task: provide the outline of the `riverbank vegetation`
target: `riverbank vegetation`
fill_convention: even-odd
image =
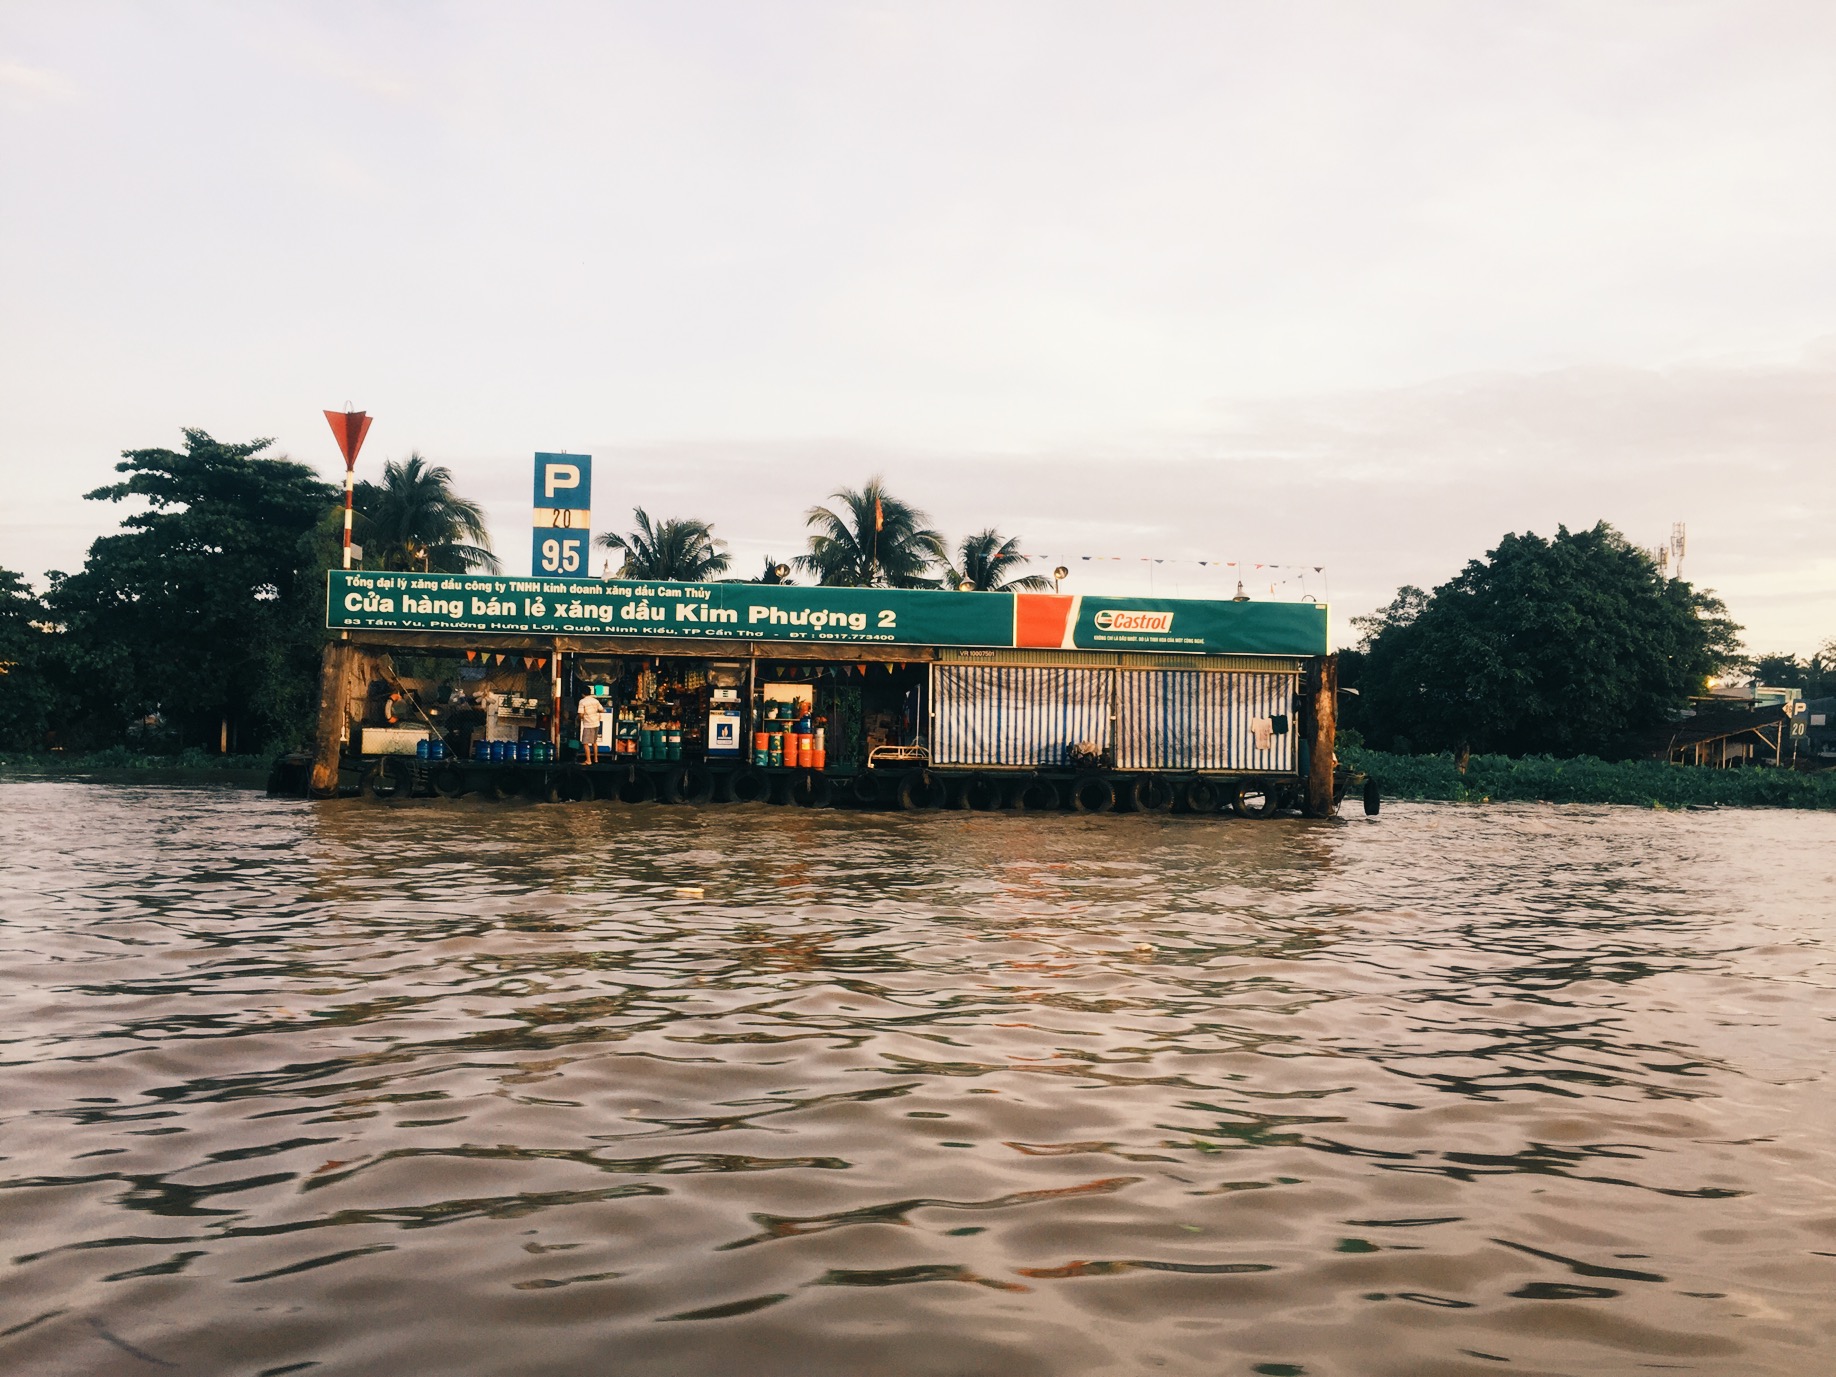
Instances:
[[[173,753],[152,753],[121,746],[86,752],[42,752],[0,751],[0,777],[22,778],[45,777],[74,777],[154,783],[191,782],[254,787],[264,784],[273,765],[272,755],[220,754],[193,747]]]
[[[1596,803],[1671,808],[1719,806],[1836,809],[1836,772],[1809,773],[1766,767],[1731,769],[1675,765],[1655,759],[1608,761],[1588,756],[1575,757],[1471,755],[1462,766],[1453,754],[1399,755],[1351,745],[1340,746],[1341,762],[1374,780],[1384,797],[1410,801]]]
[[[341,562],[342,494],[304,465],[268,453],[269,440],[225,444],[199,429],[186,429],[184,448],[127,450],[116,467],[123,480],[86,494],[92,500],[129,505],[118,532],[96,539],[77,573],[51,572],[42,597],[11,571],[0,570],[0,749],[46,750],[58,768],[112,747],[149,760],[172,760],[190,747],[217,757],[253,752],[265,757],[303,742],[312,729],[324,625],[325,570]],[[371,543],[375,566],[455,572],[493,565],[479,509],[450,492],[450,473],[417,457],[385,465],[383,484],[357,484],[357,537]]]
[[[1554,538],[1513,534],[1431,593],[1405,586],[1387,608],[1354,622],[1364,634],[1362,645],[1341,662],[1341,684],[1359,690],[1345,717],[1369,744],[1401,754],[1421,751],[1626,758],[1649,753],[1709,677],[1740,660],[1739,629],[1715,595],[1662,573],[1651,556],[1604,522],[1580,532],[1559,528]]]

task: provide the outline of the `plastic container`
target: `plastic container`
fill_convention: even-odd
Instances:
[[[443,740],[435,739],[429,743],[429,759],[435,761],[441,761],[447,758],[447,748]]]
[[[814,758],[815,753],[811,737],[805,736],[799,738],[800,743],[798,757],[798,767],[805,770],[815,768]]]
[[[682,731],[678,728],[670,728],[666,734],[667,758],[672,761],[679,761],[682,757]]]
[[[489,762],[491,758],[491,743],[482,739],[477,739],[472,742],[472,759],[476,762]]]
[[[753,735],[753,748],[755,753],[762,751],[768,752],[770,747],[770,735],[768,731],[758,730]]]
[[[505,759],[506,748],[508,743],[501,741],[495,741],[487,743],[488,759],[494,763],[503,763]]]
[[[812,757],[811,768],[819,772],[826,769],[826,751],[821,748],[814,748],[811,753]]]
[[[417,758],[424,761],[430,759],[429,742],[425,737],[416,742],[416,754]]]
[[[768,766],[770,762],[770,754],[768,746],[766,749],[755,749],[752,754],[752,761],[755,766],[762,767]]]
[[[516,748],[516,758],[519,763],[530,763],[532,759],[532,745],[528,742],[518,742]]]

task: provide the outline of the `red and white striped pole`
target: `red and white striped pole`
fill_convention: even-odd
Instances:
[[[343,533],[343,568],[349,571],[351,564],[354,479],[354,469],[357,456],[372,420],[364,411],[350,411],[338,412],[326,410],[324,414],[337,440],[346,463],[344,528]]]

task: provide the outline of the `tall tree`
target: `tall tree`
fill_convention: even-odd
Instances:
[[[1010,576],[1027,563],[1028,558],[1020,550],[1018,538],[1004,538],[993,527],[963,538],[958,547],[955,562],[947,566],[944,581],[947,588],[999,592],[1046,591],[1052,587],[1050,579],[1039,575]]]
[[[607,532],[595,541],[601,548],[622,550],[626,556],[619,577],[654,581],[702,582],[726,571],[730,562],[724,542],[713,537],[711,524],[693,519],[667,519],[654,523],[643,508],[634,509],[635,529],[625,533]]]
[[[199,429],[186,429],[184,451],[157,448],[127,451],[116,468],[126,479],[86,494],[92,500],[144,499],[149,509],[124,518],[121,533],[96,539],[80,572],[53,575],[45,605],[67,634],[62,659],[71,676],[65,703],[75,745],[120,739],[129,721],[157,713],[174,727],[181,744],[217,745],[225,723],[243,750],[288,743],[309,729],[318,650],[323,638],[324,568],[318,527],[339,494],[305,466],[261,453],[272,441],[223,444]]]
[[[366,562],[376,560],[383,569],[427,571],[444,573],[499,572],[500,564],[490,548],[489,533],[480,507],[453,492],[451,470],[430,464],[416,451],[404,461],[386,460],[381,484],[357,483],[352,499],[363,520],[361,542],[365,547]]]
[[[876,476],[859,490],[841,489],[830,496],[836,507],[813,506],[805,516],[811,531],[808,553],[797,557],[797,566],[815,575],[819,584],[832,586],[926,588],[939,586],[931,571],[945,559],[942,534],[928,527],[925,514],[885,492],[882,478]]]
[[[45,625],[47,614],[36,595],[20,574],[0,567],[0,749],[31,749],[44,746],[55,696],[51,681],[51,655],[60,638],[54,637]]]
[[[1553,539],[1514,534],[1430,594],[1406,587],[1386,610],[1362,622],[1365,637],[1360,728],[1373,746],[1618,757],[1638,750],[1701,690],[1707,676],[1738,658],[1737,631],[1720,600],[1678,579],[1663,578],[1650,556],[1604,522],[1585,532],[1560,528]]]

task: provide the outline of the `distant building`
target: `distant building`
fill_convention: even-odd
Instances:
[[[1799,742],[1800,763],[1814,762],[1819,767],[1836,766],[1836,697],[1823,697],[1804,701],[1805,714],[1799,719],[1805,731]]]

